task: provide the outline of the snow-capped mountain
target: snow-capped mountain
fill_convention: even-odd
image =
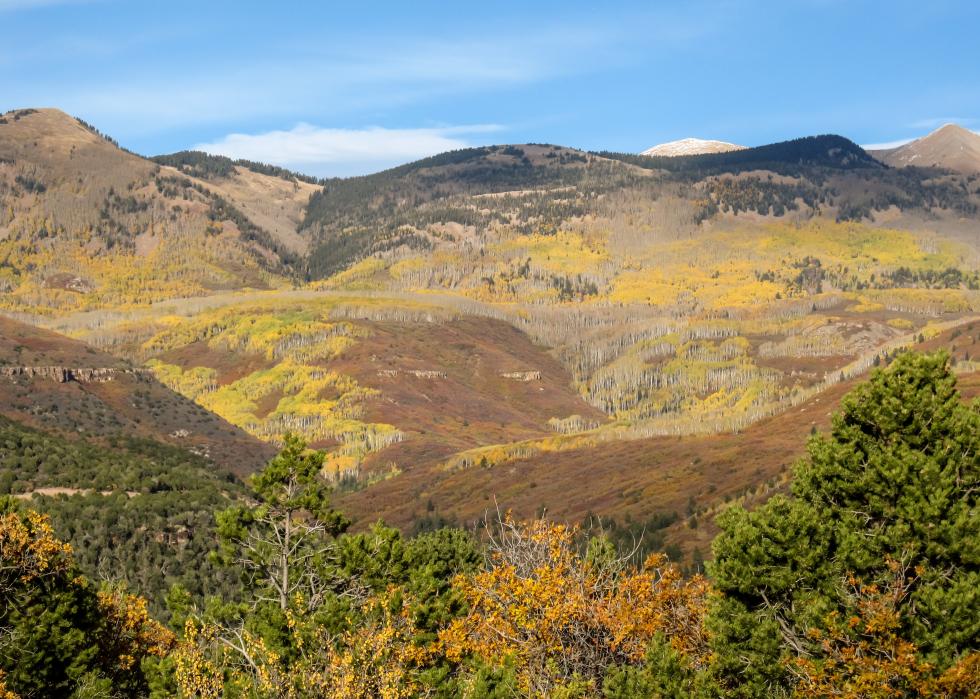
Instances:
[[[686,138],[654,146],[642,152],[641,155],[654,156],[685,156],[712,153],[720,153],[746,149],[745,146],[714,140],[707,140],[695,138]]]

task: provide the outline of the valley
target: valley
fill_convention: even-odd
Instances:
[[[75,364],[23,353],[44,334],[4,349],[3,364],[13,366],[126,367],[126,375],[93,384],[8,377],[9,415],[34,427],[98,435],[134,429],[162,442],[181,443],[244,476],[292,432],[326,453],[324,472],[338,487],[338,498],[362,526],[380,517],[409,530],[435,519],[472,524],[493,505],[579,521],[590,513],[635,519],[676,516],[674,542],[688,554],[700,536],[685,524],[736,497],[761,497],[779,486],[798,446],[854,381],[904,348],[975,335],[980,299],[977,176],[940,168],[887,168],[848,140],[827,135],[767,146],[675,156],[590,153],[549,145],[493,146],[452,152],[369,176],[318,181],[270,166],[187,152],[147,160],[122,150],[91,127],[54,110],[19,110],[0,123],[0,270],[5,285],[0,304],[10,317],[74,339]],[[976,355],[966,348],[952,356],[962,377],[976,372]],[[100,359],[79,364],[80,340]],[[150,405],[151,415],[129,416]]]

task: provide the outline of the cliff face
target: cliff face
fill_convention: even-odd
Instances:
[[[0,366],[0,377],[13,378],[23,377],[31,379],[36,378],[48,379],[61,383],[73,381],[81,383],[105,383],[124,375],[132,376],[138,380],[148,380],[153,376],[148,370],[140,368],[73,368],[61,366]]]

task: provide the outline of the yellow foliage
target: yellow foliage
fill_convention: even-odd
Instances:
[[[191,319],[179,316],[163,316],[156,323],[163,328],[141,346],[144,353],[155,354],[182,347],[197,341],[204,341],[212,348],[259,355],[271,360],[289,358],[299,361],[309,361],[336,357],[353,344],[356,338],[365,335],[363,330],[347,322],[330,322],[323,319],[323,311],[315,306],[307,308],[278,307],[274,304],[234,306],[200,314]]]
[[[311,288],[324,289],[370,290],[380,286],[375,278],[387,270],[388,262],[373,256],[365,258],[327,279],[311,283]]]
[[[520,263],[530,258],[533,267],[550,273],[575,275],[592,271],[609,259],[608,254],[596,241],[586,240],[580,233],[561,230],[552,235],[533,234],[521,235],[506,239],[488,248],[489,253],[506,261]]]
[[[284,279],[266,271],[235,237],[227,235],[207,236],[192,232],[180,232],[155,236],[153,248],[143,254],[118,249],[93,251],[90,234],[84,231],[63,231],[36,244],[29,243],[27,238],[10,236],[0,241],[0,259],[6,259],[13,267],[35,269],[32,273],[15,279],[8,276],[6,284],[13,289],[0,297],[0,308],[25,309],[35,313],[61,312],[148,303],[176,297],[205,295],[221,288],[267,288],[284,286]],[[46,282],[59,276],[83,279],[83,285],[74,291]]]
[[[591,683],[594,692],[609,665],[641,662],[652,639],[662,634],[674,648],[699,665],[707,660],[707,639],[704,623],[708,585],[700,576],[687,580],[661,555],[652,556],[636,571],[602,549],[583,557],[574,542],[577,530],[540,520],[520,525],[507,516],[491,535],[491,565],[483,572],[457,578],[456,583],[470,610],[438,635],[447,658],[458,663],[471,654],[496,667],[513,660],[521,692],[526,696],[547,697],[558,687],[574,679]]]
[[[174,653],[177,683],[183,695],[210,699],[225,696],[225,680],[243,695],[287,699],[322,697],[326,699],[407,699],[418,696],[421,689],[417,676],[417,670],[435,656],[435,648],[415,642],[418,631],[414,624],[406,602],[397,605],[389,593],[368,599],[361,607],[366,619],[335,638],[330,638],[322,626],[292,612],[288,612],[290,643],[300,654],[288,664],[261,639],[246,631],[229,632],[212,624],[201,624],[191,619],[185,624],[184,637]]]
[[[891,318],[886,321],[888,325],[900,330],[909,331],[915,327],[913,322],[905,318]]]
[[[902,637],[902,622],[898,609],[912,582],[896,562],[891,561],[893,579],[885,586],[860,584],[850,581],[856,612],[847,619],[835,612],[828,617],[824,628],[809,630],[809,640],[820,644],[821,652],[817,658],[799,657],[790,664],[799,679],[793,696],[808,699],[887,699],[910,696],[974,699],[980,684],[980,652],[967,653],[942,674],[937,675],[932,665],[921,658],[914,644]]]
[[[206,367],[194,367],[184,370],[175,365],[168,364],[156,359],[152,359],[145,364],[162,384],[192,400],[196,400],[204,394],[214,391],[217,386],[216,380],[217,372],[213,369]]]
[[[100,644],[104,653],[113,659],[113,663],[119,671],[127,672],[139,663],[142,658],[149,656],[164,657],[175,647],[176,639],[173,633],[150,617],[145,599],[136,595],[112,591],[100,591],[98,595],[99,609],[107,625],[106,636]]]
[[[14,511],[0,516],[0,592],[16,584],[30,583],[40,578],[64,574],[70,570],[72,565],[72,551],[70,545],[59,540],[55,536],[48,516],[31,510],[22,515]]]
[[[19,695],[8,689],[6,685],[5,677],[6,673],[0,668],[0,699],[20,699]]]
[[[184,625],[183,638],[172,655],[175,666],[175,679],[183,695],[203,699],[218,699],[223,696],[223,687],[222,672],[217,661],[211,657],[210,651],[216,643],[217,627],[210,625],[201,625],[189,618]]]

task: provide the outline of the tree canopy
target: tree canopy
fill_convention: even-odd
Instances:
[[[812,658],[821,655],[822,637],[831,617],[856,614],[856,603],[845,588],[890,589],[900,594],[894,632],[916,646],[924,659],[941,671],[955,664],[964,652],[977,649],[980,638],[980,523],[977,512],[980,477],[980,411],[961,402],[946,353],[927,355],[907,353],[846,396],[828,434],[810,439],[807,457],[797,466],[790,496],[777,496],[753,513],[732,507],[719,518],[722,532],[714,543],[713,581],[722,595],[712,616],[719,659],[716,671],[737,696],[767,696],[773,686],[791,687],[793,680],[788,657]]]

